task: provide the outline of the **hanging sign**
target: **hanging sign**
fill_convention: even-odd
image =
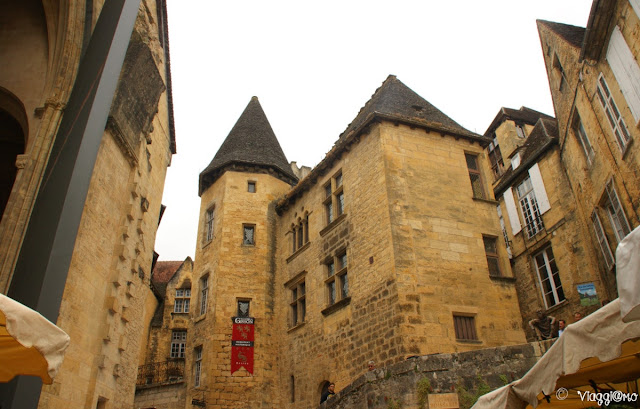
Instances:
[[[253,374],[254,356],[254,317],[233,317],[232,336],[231,367],[231,374],[243,367],[251,374]]]

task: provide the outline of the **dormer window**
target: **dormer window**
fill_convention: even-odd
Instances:
[[[519,153],[515,153],[511,159],[511,164],[513,169],[515,169],[519,166],[521,162],[520,153],[518,152]]]

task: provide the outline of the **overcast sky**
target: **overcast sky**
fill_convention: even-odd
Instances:
[[[168,171],[163,199],[167,208],[158,231],[156,248],[161,260],[182,260],[195,254],[199,206],[198,175],[207,166],[252,97],[257,96],[289,161],[313,167],[319,162],[365,103],[390,73],[468,130],[483,134],[501,107],[517,108],[526,106],[554,116],[536,23],[536,18],[586,27],[592,0],[479,0],[438,1],[431,0],[361,1],[264,1],[168,0],[168,14],[177,152]]]

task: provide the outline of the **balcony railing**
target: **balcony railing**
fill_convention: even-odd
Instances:
[[[166,384],[182,382],[184,377],[184,360],[174,360],[172,361],[158,362],[139,366],[136,386],[140,387],[140,386],[160,384]]]

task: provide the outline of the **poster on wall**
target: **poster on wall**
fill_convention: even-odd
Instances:
[[[233,317],[232,336],[231,369],[231,375],[242,367],[243,367],[251,374],[253,374],[254,358],[254,317]]]
[[[582,284],[577,285],[577,289],[580,299],[580,305],[585,306],[600,305],[600,301],[599,301],[594,283],[588,283]]]

